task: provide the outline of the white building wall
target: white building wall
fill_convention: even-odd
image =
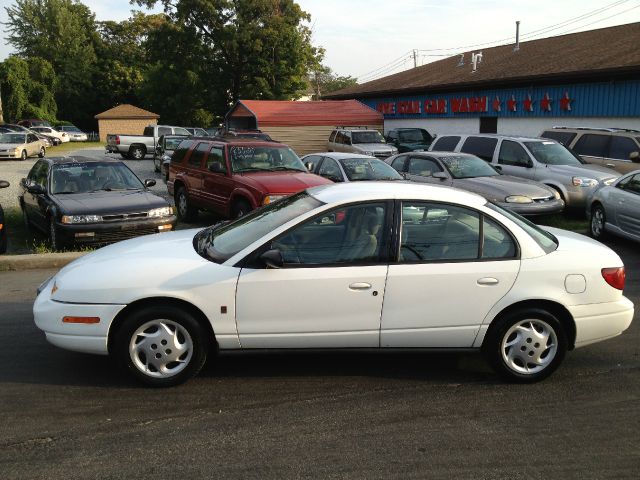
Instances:
[[[537,136],[544,130],[554,126],[575,126],[609,128],[614,127],[640,130],[640,117],[620,117],[616,118],[602,117],[586,117],[576,118],[556,117],[508,118],[498,117],[497,134],[532,136]],[[480,118],[438,118],[428,119],[385,119],[384,128],[385,133],[394,128],[404,128],[408,127],[423,128],[433,134],[479,133]]]

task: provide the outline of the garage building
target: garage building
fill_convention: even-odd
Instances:
[[[471,51],[326,95],[328,99],[356,99],[384,114],[386,130],[401,127],[422,127],[435,134],[454,133],[493,133],[537,136],[544,129],[554,126],[615,127],[640,130],[640,23],[625,25]]]
[[[155,125],[160,117],[159,115],[129,104],[123,104],[96,115],[94,118],[98,120],[99,137],[101,142],[106,142],[106,138],[107,134],[119,134],[142,135],[145,127],[149,125]]]
[[[332,130],[339,126],[364,126],[382,131],[384,119],[382,113],[356,100],[319,101],[239,100],[225,117],[225,126],[229,129],[246,130],[259,129],[268,134],[275,140],[290,146],[298,155],[326,151],[328,139]]]

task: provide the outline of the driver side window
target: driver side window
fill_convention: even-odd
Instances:
[[[343,180],[342,173],[336,161],[330,158],[325,158],[320,167],[318,174],[335,182],[342,182]]]
[[[498,163],[504,165],[525,167],[529,162],[529,156],[522,146],[517,143],[512,141],[504,140],[501,145],[498,159]]]
[[[270,248],[280,250],[285,267],[294,267],[377,263],[384,252],[382,246],[384,242],[383,236],[386,206],[383,202],[336,209],[323,214],[298,226],[272,243]]]

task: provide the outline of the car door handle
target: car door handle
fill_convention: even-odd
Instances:
[[[609,163],[607,163],[606,166],[610,168],[615,168],[615,164]]]
[[[499,282],[499,280],[495,278],[491,277],[485,277],[477,280],[477,284],[480,285],[497,285]]]
[[[358,291],[359,290],[367,290],[371,288],[372,286],[371,284],[364,282],[357,282],[349,285],[349,289],[352,290]]]

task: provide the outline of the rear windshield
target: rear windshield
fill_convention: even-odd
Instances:
[[[558,241],[556,237],[549,232],[544,230],[518,214],[504,209],[492,203],[487,203],[486,207],[495,211],[510,219],[529,234],[547,254],[555,251],[558,247]]]
[[[377,131],[364,131],[360,132],[352,131],[352,143],[355,144],[381,143],[385,143],[384,137]]]

